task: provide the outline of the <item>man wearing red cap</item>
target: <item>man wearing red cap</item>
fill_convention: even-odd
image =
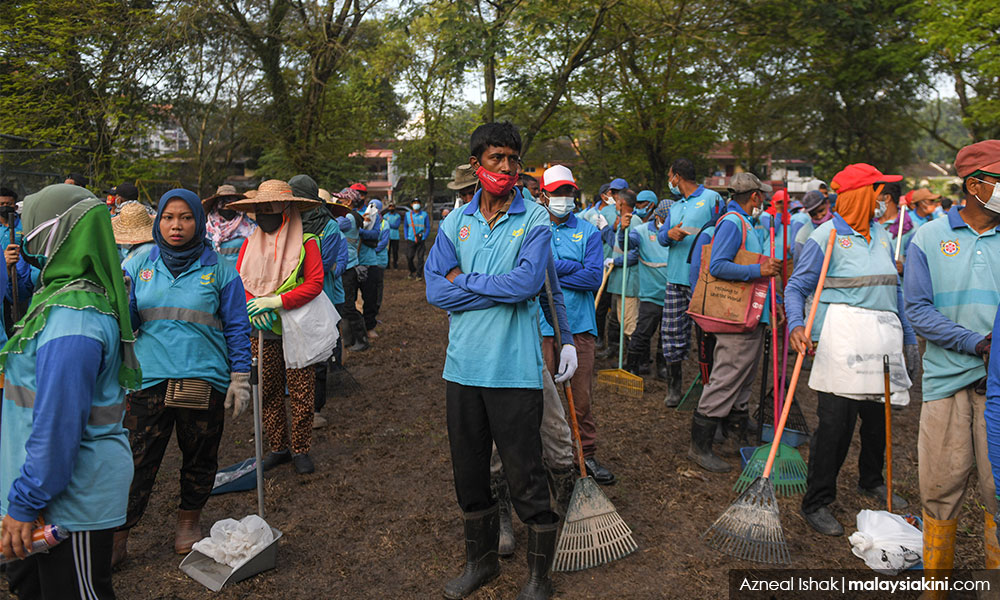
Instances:
[[[356,190],[361,196],[362,205],[366,205],[367,195],[367,188],[365,184],[361,183],[355,183],[350,186],[350,189]]]
[[[785,290],[785,302],[791,345],[797,352],[808,352],[819,341],[808,385],[818,392],[818,426],[811,441],[806,491],[800,508],[806,521],[821,534],[842,536],[843,528],[828,507],[836,499],[837,477],[850,446],[857,418],[861,416],[858,490],[885,502],[887,491],[882,475],[885,434],[884,387],[881,357],[889,355],[893,404],[907,404],[910,379],[902,359],[905,350],[909,358],[916,347],[916,338],[903,313],[903,301],[888,233],[873,219],[885,184],[902,180],[900,175],[885,175],[869,164],[851,164],[835,176],[830,186],[838,192],[837,212],[831,220],[817,227],[803,246]],[[805,299],[815,292],[831,230],[837,234],[810,338],[804,333]],[[893,494],[893,506],[904,509],[907,502]],[[916,367],[911,359],[906,367]]]
[[[967,483],[974,471],[978,474],[980,497],[985,509],[985,551],[987,568],[1000,568],[1000,549],[997,545],[995,518],[997,505],[994,484],[987,455],[987,426],[984,418],[986,374],[991,331],[1000,297],[996,274],[1000,271],[1000,167],[1000,140],[987,140],[960,149],[954,164],[966,195],[966,207],[952,207],[946,217],[930,221],[918,228],[910,245],[905,282],[906,312],[915,330],[928,341],[923,359],[922,398],[918,444],[919,483],[924,519],[924,569],[949,570],[953,565],[957,518],[964,504]]]

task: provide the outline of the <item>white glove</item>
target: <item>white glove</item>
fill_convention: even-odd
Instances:
[[[606,270],[611,267],[612,267],[614,263],[614,259],[611,257],[604,259],[604,269]]]
[[[231,374],[231,382],[227,390],[224,406],[225,409],[233,408],[233,419],[237,418],[245,409],[250,400],[251,393],[250,378],[250,373],[239,373],[235,372]]]
[[[555,383],[562,383],[572,378],[578,366],[577,352],[574,346],[570,344],[564,344],[561,349],[558,371],[554,378]]]
[[[608,222],[602,213],[598,213],[595,220],[595,224],[599,230],[602,230],[608,226]]]

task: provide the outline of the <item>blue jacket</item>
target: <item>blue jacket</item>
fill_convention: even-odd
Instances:
[[[662,305],[664,301],[668,272],[669,249],[658,244],[656,222],[651,218],[650,220],[630,228],[629,235],[629,247],[631,256],[633,247],[637,252],[637,257],[638,296],[640,301]],[[624,236],[620,231],[619,236],[619,242],[624,243]]]
[[[337,218],[338,225],[346,240],[348,251],[348,260],[346,269],[350,269],[359,265],[359,251],[361,244],[361,237],[359,223],[361,223],[361,216],[355,211],[353,211],[346,216]]]
[[[690,196],[676,201],[670,206],[667,220],[658,232],[657,239],[660,244],[670,249],[668,261],[668,283],[687,286],[690,282],[690,273],[688,257],[696,236],[688,235],[678,242],[669,238],[668,231],[675,226],[689,227],[700,229],[707,223],[720,215],[723,207],[723,200],[719,194],[700,185]]]
[[[1000,484],[1000,347],[996,351],[990,351],[987,385],[987,395],[984,413],[987,432],[988,454],[992,469],[995,484]],[[992,339],[1000,339],[1000,310],[998,310],[994,318],[992,333]]]
[[[411,241],[416,241],[415,237],[415,233],[419,233],[425,241],[428,237],[431,229],[429,214],[422,210],[416,213],[410,210],[403,218],[404,239]]]
[[[159,248],[154,247],[145,258],[129,262],[125,267],[133,281],[130,292],[130,305],[133,327],[138,329],[135,350],[142,368],[144,390],[168,379],[192,378],[205,380],[221,393],[227,390],[232,372],[249,372],[251,359],[249,337],[251,332],[246,307],[246,296],[242,282],[235,270],[217,257],[211,248],[206,248],[200,259],[175,279],[160,258]]]
[[[542,362],[536,297],[543,286],[546,266],[549,260],[551,235],[547,210],[532,202],[525,202],[516,190],[508,212],[500,217],[491,229],[479,210],[480,190],[464,208],[451,212],[442,223],[425,265],[426,295],[430,303],[451,313],[448,348],[443,376],[446,380],[469,386],[542,389]],[[456,266],[463,271],[451,283],[445,276]]]
[[[596,227],[571,214],[563,224],[549,222],[552,234],[551,245],[555,271],[562,290],[569,319],[569,329],[572,334],[583,333],[590,333],[596,336],[596,315],[594,309],[594,294],[600,286],[603,277],[602,266],[603,255],[601,238]],[[548,320],[541,322],[542,335],[546,337],[555,335]],[[543,296],[540,300],[544,308],[546,302]]]
[[[346,269],[349,259],[347,241],[340,229],[339,224],[336,220],[330,219],[319,236],[324,273],[323,290],[334,305],[342,304],[346,300],[341,276]]]
[[[124,391],[117,378],[121,362],[121,334],[117,320],[92,309],[79,310],[58,306],[51,308],[44,330],[27,344],[22,354],[8,354],[0,433],[0,512],[29,523],[42,512],[47,523],[57,524],[71,531],[105,530],[124,523],[133,468],[128,438],[122,422],[125,410]]]
[[[1000,271],[1000,236],[995,228],[978,234],[967,225],[960,215],[961,207],[953,207],[945,218],[929,221],[918,229],[910,245],[904,284],[907,316],[915,331],[927,340],[923,361],[922,393],[924,401],[946,398],[985,376],[986,370],[982,360],[975,352],[975,347],[992,329],[996,308],[1000,303],[1000,285],[996,276]]]

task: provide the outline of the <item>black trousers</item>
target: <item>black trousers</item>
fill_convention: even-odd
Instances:
[[[367,341],[367,336],[363,316],[355,307],[360,285],[355,267],[344,271],[342,278],[345,296],[345,301],[336,307],[346,325],[342,330],[345,338],[344,345],[349,346],[361,341]]]
[[[637,324],[633,334],[629,339],[628,353],[641,354],[643,364],[648,362],[651,340],[656,334],[658,342],[658,354],[662,356],[662,347],[659,335],[660,326],[662,318],[662,304],[640,301],[638,311]]]
[[[328,373],[329,369],[333,367],[335,358],[331,357],[325,361],[318,363],[314,365],[315,373],[315,391],[314,412],[320,412],[327,402],[327,389]],[[340,341],[338,338],[338,345],[335,351],[340,348]]]
[[[423,265],[425,254],[425,241],[421,240],[418,242],[408,241],[406,249],[406,255],[409,271],[411,275],[415,275],[419,277],[423,277]]]
[[[605,334],[612,301],[611,293],[605,289],[598,301],[596,308],[596,318],[598,333],[598,343],[605,341]],[[615,316],[615,323],[617,323],[617,317]]]
[[[868,490],[883,484],[882,470],[884,463],[885,437],[885,408],[882,403],[854,400],[827,393],[819,392],[817,412],[819,422],[810,444],[807,484],[807,490],[802,501],[803,512],[811,513],[834,502],[836,497],[837,477],[849,450],[857,418],[861,416],[860,435],[861,445],[859,459],[859,486]]]
[[[399,239],[390,239],[389,244],[389,265],[394,269],[398,269]]]
[[[69,538],[58,544],[45,553],[36,553],[23,560],[16,560],[6,565],[6,573],[11,592],[22,600],[113,600],[115,596],[112,584],[111,561],[114,529],[72,532]]]
[[[180,510],[199,510],[206,504],[213,487],[218,466],[218,450],[223,431],[225,412],[225,394],[213,388],[209,408],[205,410],[165,407],[164,400],[167,382],[158,385],[130,394],[124,424],[128,430],[134,465],[134,474],[130,488],[126,523],[120,529],[129,529],[139,521],[145,511],[161,463],[172,433],[176,429],[178,445],[182,453],[182,465],[180,471]]]
[[[384,275],[384,268],[377,266],[368,266],[366,279],[361,284],[361,292],[363,300],[363,317],[365,328],[368,331],[375,329],[377,322],[377,316],[380,310]]]
[[[542,389],[490,388],[467,386],[447,381],[446,394],[447,423],[457,498],[462,511],[467,513],[487,509],[495,504],[490,487],[490,460],[494,442],[503,463],[513,506],[522,522],[536,525],[556,523],[558,517],[551,511],[548,485],[543,464],[540,433],[543,405]]]

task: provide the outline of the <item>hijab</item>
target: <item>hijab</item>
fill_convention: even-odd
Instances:
[[[283,224],[275,231],[269,234],[259,227],[248,238],[239,271],[245,289],[256,297],[273,294],[292,274],[298,267],[301,260],[303,245],[303,225],[298,208],[293,204],[286,202],[274,202],[281,210]]]
[[[323,205],[323,201],[319,197],[317,184],[309,175],[301,174],[290,178],[288,182],[294,196],[319,201],[320,205],[301,214],[303,232],[320,236],[331,218],[330,214]]]
[[[161,196],[153,226],[153,234],[154,240],[159,249],[161,258],[173,276],[177,277],[191,266],[195,261],[199,260],[204,251],[210,244],[206,237],[206,216],[200,199],[195,193],[185,189],[175,189],[167,192]],[[191,240],[179,247],[170,245],[163,237],[160,231],[160,221],[165,208],[173,199],[180,199],[188,205],[195,219],[195,233]]]
[[[134,352],[134,337],[129,310],[129,296],[126,290],[109,215],[105,204],[84,188],[67,184],[55,184],[25,198],[22,220],[26,237],[24,252],[46,257],[39,276],[39,289],[33,294],[27,313],[14,327],[13,334],[0,352],[0,369],[5,368],[9,353],[23,353],[27,343],[43,332],[51,307],[58,306],[78,310],[92,309],[114,318],[119,324],[122,360],[118,375],[119,383],[126,389],[137,390],[143,381],[139,364]]]
[[[207,216],[206,223],[206,233],[208,238],[212,243],[214,249],[217,253],[221,248],[221,244],[234,239],[244,239],[250,236],[257,226],[245,213],[239,212],[236,217],[229,219],[222,216],[218,211],[225,208],[226,198],[221,198],[215,205],[212,210]]]
[[[838,193],[836,211],[852,229],[864,236],[867,241],[871,242],[870,227],[874,214],[878,197],[885,184],[867,185],[844,192]]]

